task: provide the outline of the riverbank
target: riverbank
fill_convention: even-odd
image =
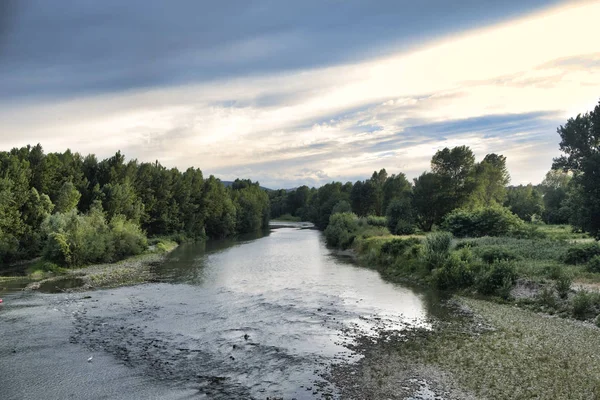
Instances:
[[[353,233],[352,245],[342,253],[354,258],[363,266],[375,269],[388,281],[436,289],[455,294],[450,307],[456,319],[433,321],[431,330],[419,329],[382,336],[375,342],[366,337],[357,348],[365,357],[356,364],[335,366],[330,375],[342,387],[343,398],[435,399],[477,399],[482,398],[505,399],[600,399],[600,358],[596,354],[600,343],[600,295],[598,291],[600,276],[590,261],[599,244],[560,228],[561,237],[490,237],[457,239],[445,234],[397,236],[368,227]]]
[[[42,290],[50,292],[63,291],[83,291],[95,288],[111,288],[149,282],[154,279],[151,268],[164,261],[168,254],[179,246],[176,242],[163,240],[159,244],[152,246],[143,254],[127,258],[118,262],[92,265],[74,269],[61,269],[56,273],[37,275],[42,278],[28,284],[24,290]],[[36,273],[31,274],[35,277]]]
[[[383,336],[377,342],[365,341],[358,346],[364,358],[356,364],[346,364],[333,367],[331,377],[341,384],[343,399],[373,398],[404,399],[407,395],[414,399],[469,399],[484,398],[504,400],[523,399],[600,399],[600,358],[596,355],[600,344],[599,330],[591,324],[544,315],[509,305],[468,298],[453,300],[458,319],[436,323],[432,330],[416,329],[397,336]]]

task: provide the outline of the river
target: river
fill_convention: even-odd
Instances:
[[[356,266],[349,257],[340,256],[326,247],[321,232],[292,225],[237,239],[182,245],[170,254],[166,262],[156,267],[157,282],[135,286],[78,293],[15,292],[5,295],[0,310],[0,399],[196,399],[337,398],[337,387],[323,378],[331,364],[356,361],[360,356],[348,348],[356,336],[375,335],[382,329],[400,330],[409,325],[427,325],[428,310],[426,298],[410,289],[384,281],[376,271]]]

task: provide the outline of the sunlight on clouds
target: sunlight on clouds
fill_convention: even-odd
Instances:
[[[494,126],[469,132],[437,132],[417,127],[484,116],[552,112],[553,116],[539,116],[538,123],[544,128],[592,107],[600,94],[600,26],[597,22],[600,4],[587,2],[563,7],[489,28],[457,34],[413,51],[363,63],[202,84],[84,98],[58,104],[12,105],[0,112],[0,129],[3,142],[10,146],[41,142],[48,151],[63,150],[66,146],[81,152],[94,152],[103,158],[120,149],[128,156],[146,161],[161,160],[167,165],[185,168],[193,164],[208,172],[243,173],[266,184],[286,186],[304,178],[316,185],[330,180],[369,176],[373,170],[386,167],[391,174],[402,171],[413,177],[428,167],[430,157],[438,148],[465,144],[471,146],[479,158],[492,151],[506,154],[514,182],[540,181],[557,152],[558,138],[553,129],[542,135],[530,126],[524,126],[522,131],[499,132],[484,137],[482,133],[494,132]],[[527,136],[538,142],[523,144],[516,141]],[[307,172],[298,176],[299,165],[303,165]],[[535,160],[536,166],[528,168],[530,160]]]

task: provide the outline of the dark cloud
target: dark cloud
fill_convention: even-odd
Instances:
[[[0,5],[0,90],[5,101],[40,96],[52,97],[160,86],[321,66],[361,60],[386,54],[391,49],[405,48],[441,34],[483,25],[554,4],[559,0],[505,0],[499,1],[461,0],[450,2],[443,0],[404,1],[390,0],[371,2],[356,0],[310,0],[298,2],[285,2],[276,0],[203,2],[194,0],[165,1],[159,0],[107,0],[103,1],[63,0],[58,2],[45,0],[1,0]],[[268,103],[279,100],[266,98],[262,102]]]

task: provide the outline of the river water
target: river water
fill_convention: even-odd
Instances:
[[[357,336],[375,336],[383,329],[401,330],[409,325],[425,325],[428,314],[425,297],[407,288],[383,281],[376,271],[356,266],[349,257],[340,256],[326,247],[321,232],[293,225],[238,239],[183,245],[170,254],[165,263],[155,267],[158,282],[130,287],[81,293],[50,294],[19,292],[6,295],[0,313],[0,399],[122,398],[127,399],[182,399],[186,398],[246,399],[284,398],[289,399],[337,398],[336,386],[322,377],[333,363],[356,361],[360,356],[347,348]]]

